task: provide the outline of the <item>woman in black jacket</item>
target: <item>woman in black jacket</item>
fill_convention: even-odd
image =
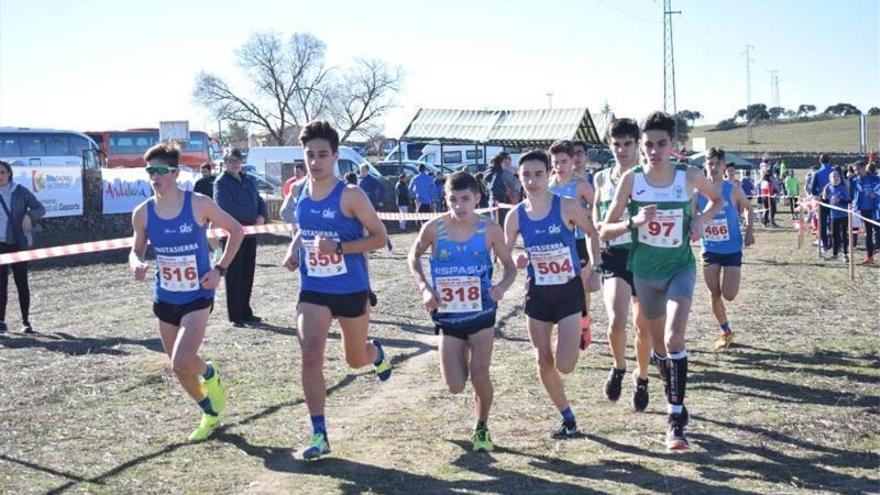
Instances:
[[[0,254],[10,253],[31,248],[33,244],[32,229],[33,223],[45,216],[45,209],[32,192],[12,180],[13,174],[11,165],[0,159],[0,238]],[[11,265],[6,264],[0,265],[0,334],[7,331],[5,320],[8,291],[8,274],[11,267],[18,294],[24,333],[32,333],[33,329],[29,319],[30,297],[27,274],[28,262],[19,262]]]

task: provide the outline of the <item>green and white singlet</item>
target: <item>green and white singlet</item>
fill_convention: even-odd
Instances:
[[[673,182],[665,187],[654,187],[647,182],[643,166],[639,165],[635,168],[631,195],[628,206],[630,215],[635,216],[640,208],[653,204],[657,205],[657,216],[640,227],[631,245],[627,268],[637,277],[654,280],[673,276],[685,269],[692,268],[696,265],[689,238],[690,226],[693,216],[690,194],[687,188],[687,165],[676,165]]]
[[[598,204],[600,222],[605,222],[607,219],[607,215],[612,201],[616,193],[618,184],[612,182],[612,177],[613,169],[606,169],[597,173],[597,177],[601,176],[602,182],[600,189],[600,195],[601,199]],[[627,232],[605,243],[607,248],[622,249],[629,249],[632,241],[632,236],[630,232]],[[624,213],[619,221],[628,221],[630,215],[628,210],[624,210]]]

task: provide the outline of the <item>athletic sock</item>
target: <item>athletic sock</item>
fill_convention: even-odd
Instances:
[[[727,333],[731,332],[731,329],[728,321],[720,325],[721,330],[725,333]]]
[[[686,349],[676,353],[671,353],[667,362],[667,399],[670,406],[670,413],[680,414],[685,397],[687,378],[687,372],[688,366]]]
[[[326,441],[327,437],[325,419],[325,415],[315,415],[310,417],[314,433],[319,433],[323,435]]]
[[[376,346],[377,352],[377,357],[376,361],[373,362],[374,366],[377,366],[381,364],[384,359],[384,351],[381,346],[374,343],[375,348]]]
[[[207,396],[198,402],[199,407],[203,410],[204,413],[214,417],[218,416],[218,413],[214,411],[214,410],[209,397]]]
[[[576,424],[576,419],[574,414],[569,406],[560,412],[563,422],[568,426]]]
[[[212,364],[208,363],[206,369],[206,370],[202,375],[202,376],[204,380],[208,380],[210,379],[214,376],[215,372],[214,368],[213,368]]]

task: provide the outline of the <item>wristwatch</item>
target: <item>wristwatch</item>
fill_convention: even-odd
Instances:
[[[213,268],[216,270],[221,277],[224,277],[227,271],[227,269],[219,265],[215,265]]]
[[[339,255],[343,255],[343,249],[342,242],[338,241],[337,240],[336,245],[335,254]]]
[[[631,216],[630,218],[628,218],[627,224],[626,226],[628,230],[632,230],[634,228],[634,224]]]

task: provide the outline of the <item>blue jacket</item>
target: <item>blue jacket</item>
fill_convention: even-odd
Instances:
[[[378,209],[384,200],[386,189],[384,184],[374,177],[368,174],[367,176],[363,177],[359,176],[358,181],[358,185],[367,195],[374,208]]]
[[[259,195],[255,181],[246,173],[242,172],[239,179],[227,172],[223,172],[214,183],[214,199],[218,206],[229,214],[243,225],[251,225],[255,224],[257,217],[261,216],[268,221],[268,212],[265,202]]]
[[[434,199],[434,183],[432,178],[426,173],[420,173],[411,180],[409,188],[410,191],[414,197],[417,204],[432,204]]]
[[[829,184],[830,180],[830,174],[833,169],[830,164],[822,164],[819,170],[811,175],[809,188],[812,195],[819,196],[823,193],[825,186]]]
[[[824,190],[822,195],[825,203],[841,208],[847,208],[850,200],[847,186],[845,182],[842,182],[836,186],[828,184]],[[830,209],[830,215],[832,219],[843,218],[847,217],[847,212],[835,209]]]
[[[11,220],[3,211],[3,218],[7,218],[5,229],[5,242],[11,244],[17,245],[19,249],[27,249],[33,246],[33,231],[26,233],[23,232],[22,222],[25,215],[29,216],[34,224],[44,216],[46,211],[42,204],[30,190],[12,181],[11,202],[7,204],[11,214]]]
[[[856,209],[861,211],[868,210],[873,210],[877,207],[878,197],[875,191],[880,183],[880,179],[876,175],[868,174],[863,177],[859,176],[852,178],[852,187],[854,192],[853,197],[853,203]],[[873,192],[874,198],[870,197]]]

